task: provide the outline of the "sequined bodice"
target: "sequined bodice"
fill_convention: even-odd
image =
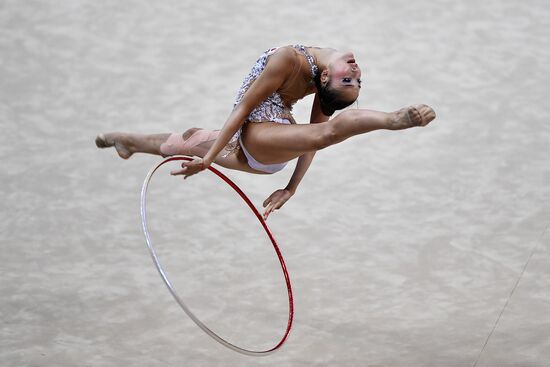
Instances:
[[[293,106],[287,106],[284,101],[279,92],[275,92],[259,104],[248,116],[248,121],[260,122],[267,121],[272,121],[278,118],[292,119],[291,112]],[[266,67],[269,56],[276,52],[278,48],[272,48],[262,54],[253,67],[251,71],[245,78],[235,100],[235,106],[240,102],[251,85],[259,76]],[[314,58],[309,53],[304,45],[294,45],[293,47],[299,52],[304,55],[309,65],[312,79],[317,75],[317,67],[314,62]]]
[[[252,110],[248,116],[246,122],[261,122],[276,121],[285,119],[295,124],[295,122],[292,116],[292,105],[288,106],[285,102],[280,93],[277,91],[268,97]],[[251,71],[245,78],[237,94],[234,106],[241,102],[245,94],[252,84],[260,75],[264,70],[267,64],[269,56],[276,52],[279,48],[272,48],[261,55],[254,65]],[[303,55],[306,59],[310,68],[312,81],[317,74],[318,69],[314,62],[313,56],[309,54],[305,46],[301,45],[294,45],[293,48]],[[228,147],[229,152],[234,152],[238,150],[238,140],[241,133],[241,129],[239,129],[229,142]]]

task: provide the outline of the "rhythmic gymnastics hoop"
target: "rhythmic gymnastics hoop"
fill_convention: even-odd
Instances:
[[[172,156],[153,166],[147,175],[143,183],[141,191],[141,215],[142,227],[145,237],[148,249],[153,260],[155,266],[168,289],[174,298],[186,314],[191,318],[193,322],[212,338],[224,346],[236,352],[250,356],[266,356],[276,351],[284,344],[288,337],[292,326],[294,311],[292,289],[289,275],[281,252],[275,238],[262,217],[250,200],[238,186],[226,176],[215,168],[210,166],[207,168],[219,177],[235,190],[249,207],[255,215],[264,229],[272,244],[279,260],[285,279],[288,294],[289,308],[289,313],[287,325],[284,335],[276,345],[270,349],[257,351],[245,349],[237,346],[227,341],[219,336],[198,319],[177,294],[161,265],[153,245],[148,231],[146,209],[146,201],[148,186],[154,173],[163,165],[169,162],[179,160],[191,161],[191,158],[184,156]]]

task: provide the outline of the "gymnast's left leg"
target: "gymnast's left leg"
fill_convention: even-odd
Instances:
[[[436,117],[435,113],[432,108],[426,105],[418,105],[406,107],[390,113],[361,109],[343,111],[332,119],[326,122],[311,124],[297,124],[291,125],[272,123],[252,123],[248,125],[243,137],[244,144],[249,153],[259,162],[265,164],[275,164],[289,161],[306,153],[320,150],[341,142],[351,137],[380,129],[401,130],[417,126],[425,126]]]
[[[220,132],[197,128],[192,128],[181,134],[182,133],[166,134],[145,134],[123,133],[118,132],[98,135],[96,139],[96,144],[98,148],[103,148],[114,147],[121,158],[126,159],[130,158],[135,153],[145,153],[162,156],[182,155],[204,157]],[[250,168],[240,150],[235,154],[230,154],[226,156],[227,150],[222,150],[213,162],[226,168],[243,171],[251,173],[265,173]]]
[[[114,147],[121,158],[126,159],[130,158],[135,153],[145,153],[157,155],[161,155],[160,146],[169,138],[171,134],[144,134],[124,133],[114,132],[116,133],[101,134],[96,137],[95,143],[98,148],[103,148]]]

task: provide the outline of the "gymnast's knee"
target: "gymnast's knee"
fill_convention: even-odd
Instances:
[[[328,147],[337,143],[338,141],[338,129],[335,123],[331,120],[324,123],[318,124],[319,128],[317,132],[313,135],[313,148],[316,150],[320,150]]]
[[[186,130],[182,135],[183,140],[186,140],[190,138],[193,134],[199,130],[200,130],[200,128],[194,127]]]
[[[190,128],[182,134],[178,133],[171,134],[168,138],[160,147],[160,151],[163,156],[183,155],[194,156],[193,148],[207,141],[215,140],[220,132],[218,131],[213,131],[197,128]]]
[[[354,135],[352,130],[350,130],[350,126],[356,125],[363,117],[360,110],[348,110],[344,111],[334,118],[322,124],[323,126],[321,133],[317,140],[317,145],[318,149],[323,149],[327,147],[341,142]]]

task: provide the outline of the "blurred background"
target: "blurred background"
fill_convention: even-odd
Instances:
[[[545,366],[550,356],[550,134],[548,109],[550,6],[542,0],[512,1],[288,1],[66,1],[0,1],[0,141],[2,210],[0,220],[0,363],[4,366],[238,366]],[[139,190],[147,171],[160,157],[137,155],[124,162],[111,150],[97,150],[93,141],[99,132],[122,131],[146,133],[183,132],[189,127],[220,128],[229,114],[239,85],[261,53],[272,47],[297,43],[353,51],[363,71],[363,86],[358,107],[388,111],[419,102],[433,106],[439,118],[427,127],[398,132],[376,131],[319,152],[294,197],[268,220],[286,259],[294,289],[296,318],[292,334],[282,350],[262,360],[241,356],[215,343],[187,318],[162,284],[146,249],[139,217]],[[151,232],[160,257],[181,297],[213,330],[234,343],[251,348],[270,348],[282,336],[288,311],[284,282],[274,251],[254,217],[235,194],[212,174],[205,173],[185,181],[168,176],[166,166],[154,177],[149,198]],[[224,170],[257,204],[287,183],[294,167],[270,176],[258,176]],[[312,100],[308,97],[294,107],[296,121],[307,124]],[[505,304],[504,312],[481,355],[482,348]]]

